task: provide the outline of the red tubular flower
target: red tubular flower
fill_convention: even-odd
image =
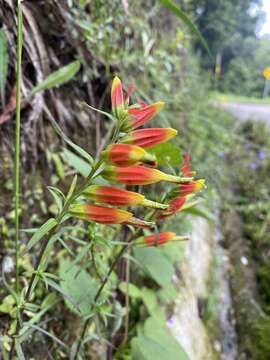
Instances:
[[[148,128],[146,129],[142,129],[133,131],[128,134],[122,141],[125,143],[133,144],[144,148],[149,148],[151,147],[167,141],[173,137],[177,135],[177,130],[170,128]]]
[[[180,196],[184,196],[200,191],[205,185],[205,180],[203,179],[198,179],[200,180],[191,181],[191,182],[187,184],[188,183],[183,184],[179,184],[179,192]]]
[[[129,105],[130,98],[132,93],[134,89],[134,84],[131,84],[128,89],[127,95],[125,99],[126,106],[127,105]]]
[[[140,108],[130,108],[128,109],[129,119],[129,124],[131,128],[135,129],[143,125],[152,119],[164,106],[164,102],[156,102],[156,103],[148,105],[143,104]]]
[[[97,205],[87,204],[75,204],[70,207],[70,213],[74,216],[86,220],[94,221],[98,223],[107,224],[120,224],[124,223],[132,218],[133,214],[127,211],[114,208],[110,208]]]
[[[197,192],[204,187],[205,179],[202,179],[198,180],[189,182],[191,183],[179,184],[179,189],[176,189],[175,193],[178,195],[170,201],[169,204],[169,208],[164,211],[159,211],[157,214],[157,219],[162,220],[166,218],[175,214],[180,211],[191,203],[186,204],[188,199],[192,197],[191,193]]]
[[[192,177],[196,175],[196,172],[195,171],[191,171],[190,159],[191,159],[190,155],[189,154],[185,154],[187,155],[184,155],[183,160],[184,160],[184,164],[181,169],[181,172],[186,176]]]
[[[110,208],[102,206],[89,204],[75,204],[70,207],[70,214],[78,218],[85,220],[92,221],[103,224],[123,224],[136,226],[141,227],[148,227],[152,228],[154,225],[154,223],[141,220],[134,217],[132,213],[127,211],[114,208]]]
[[[148,246],[159,246],[167,243],[171,241],[187,240],[190,238],[187,236],[175,236],[177,235],[173,232],[161,232],[163,233],[151,234],[153,235],[144,236],[140,237],[136,242],[136,244],[140,245],[144,245],[145,244]]]
[[[135,145],[125,144],[113,144],[108,147],[102,154],[105,159],[110,163],[117,166],[129,166],[135,164],[139,162],[148,162],[153,163],[156,159],[154,155],[147,153],[144,149],[140,147]]]
[[[164,209],[168,208],[168,205],[158,203],[147,199],[141,194],[123,189],[118,188],[110,186],[92,185],[85,190],[83,194],[86,198],[98,202],[105,203],[118,206],[128,206],[141,205],[153,208]]]
[[[112,110],[113,112],[116,116],[120,114],[124,107],[124,98],[121,80],[117,77],[115,77],[112,83],[111,94]]]
[[[178,196],[178,197],[174,199],[169,202],[169,208],[163,212],[158,212],[157,215],[157,219],[160,220],[164,220],[164,219],[173,215],[180,211],[186,202],[187,200],[188,199],[184,196]]]
[[[163,233],[154,234],[146,236],[143,236],[143,240],[146,245],[149,246],[161,245],[166,243],[173,239],[176,235],[176,233],[172,232],[161,232]]]
[[[140,166],[136,166],[123,167],[107,166],[103,171],[102,175],[105,179],[110,180],[117,181],[129,185],[146,185],[156,183],[160,181],[166,181],[176,183],[190,182],[193,178],[182,178],[164,173],[156,169]]]
[[[127,96],[124,98],[122,85],[121,81],[118,77],[114,77],[112,84],[111,95],[112,109],[113,113],[118,120],[123,120],[122,130],[128,130],[137,128],[141,126],[152,119],[161,109],[165,104],[162,102],[158,102],[149,105],[143,102],[140,102],[134,105],[129,106],[130,97],[134,87],[133,85],[129,87]]]

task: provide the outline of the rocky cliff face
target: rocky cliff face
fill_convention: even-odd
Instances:
[[[182,290],[175,302],[174,313],[169,324],[173,333],[192,360],[220,359],[233,360],[237,358],[236,335],[232,319],[232,303],[228,277],[229,261],[226,251],[220,245],[221,237],[217,222],[213,224],[202,218],[196,218],[193,222],[193,228],[191,241],[186,245],[184,259],[180,265],[180,271],[183,277],[179,281]]]

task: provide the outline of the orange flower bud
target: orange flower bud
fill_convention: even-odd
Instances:
[[[152,119],[164,106],[164,102],[156,102],[156,103],[148,105],[143,105],[139,108],[130,108],[128,109],[129,119],[129,124],[131,128],[135,129],[143,125]]]
[[[163,220],[175,214],[181,210],[185,203],[186,203],[187,199],[185,196],[178,196],[178,197],[174,199],[169,202],[169,208],[163,212],[159,211],[157,214],[157,219],[159,220]]]
[[[191,171],[190,159],[190,155],[189,154],[185,154],[187,155],[184,155],[184,164],[181,169],[181,172],[186,176],[192,177],[196,175],[196,172],[195,171]]]
[[[135,164],[139,162],[148,162],[153,163],[156,159],[154,155],[147,153],[144,149],[140,147],[135,145],[123,144],[112,144],[114,145],[109,145],[107,149],[102,153],[103,157],[110,163],[117,166],[129,166]]]
[[[110,186],[92,185],[85,190],[83,194],[86,198],[98,202],[105,203],[118,206],[130,206],[141,205],[153,208],[164,209],[168,208],[168,205],[158,203],[147,199],[141,194],[123,189],[118,188]]]
[[[185,208],[187,208],[190,203],[187,203],[187,199],[188,201],[193,195],[190,194],[197,192],[203,188],[205,182],[204,178],[199,180],[189,182],[191,183],[179,184],[179,189],[174,190],[175,193],[178,194],[177,197],[170,200],[169,204],[169,208],[164,211],[160,211],[157,213],[157,217],[160,221],[166,218],[175,214]]]
[[[162,172],[156,169],[140,166],[136,166],[123,167],[107,166],[104,170],[102,175],[105,179],[110,180],[117,181],[129,185],[146,185],[156,183],[162,181],[166,181],[176,183],[190,182],[193,178],[183,178],[176,176],[170,175]]]
[[[75,204],[70,207],[70,213],[74,216],[81,219],[86,220],[92,221],[103,224],[121,224],[126,222],[132,218],[133,214],[127,211],[114,208],[110,208],[97,205],[87,204]]]
[[[133,144],[145,148],[149,148],[151,147],[167,141],[171,138],[177,135],[177,130],[170,128],[148,128],[146,129],[142,129],[133,131],[128,134],[122,141],[125,143]]]
[[[71,206],[69,210],[70,214],[80,219],[85,220],[92,221],[103,224],[120,224],[131,225],[139,227],[148,227],[152,228],[154,225],[154,223],[135,218],[132,213],[127,211],[114,208],[111,208],[97,205],[87,204],[75,204]]]
[[[171,241],[180,241],[189,240],[189,236],[178,236],[173,232],[163,232],[159,233],[146,236],[143,236],[137,239],[136,244],[140,245],[144,245],[145,244],[148,246],[159,246],[167,243]]]
[[[112,110],[114,115],[119,119],[121,119],[125,114],[124,110],[125,104],[121,80],[117,77],[115,77],[112,83],[111,94]]]
[[[198,179],[200,180],[191,181],[191,182],[187,184],[188,183],[183,184],[179,184],[179,192],[180,196],[186,196],[186,195],[194,193],[200,191],[205,185],[205,180],[203,179]]]

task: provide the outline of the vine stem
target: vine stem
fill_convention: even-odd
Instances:
[[[18,266],[19,259],[19,240],[20,212],[20,138],[21,116],[21,92],[22,70],[22,60],[23,30],[23,17],[22,13],[21,0],[18,0],[17,5],[17,68],[16,91],[16,120],[15,143],[15,161],[14,165],[15,181],[14,187],[15,207],[15,283],[17,296],[19,293],[19,264]]]

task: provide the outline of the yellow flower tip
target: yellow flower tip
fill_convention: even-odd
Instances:
[[[117,76],[116,75],[113,79],[112,84],[112,86],[116,86],[122,83],[121,82],[121,81],[119,77]]]
[[[169,128],[167,129],[167,133],[168,139],[169,139],[176,136],[178,133],[179,132],[175,129],[173,128]]]
[[[154,104],[157,112],[161,110],[165,105],[165,102],[160,101],[158,102],[157,102]]]
[[[198,179],[200,180],[196,180],[196,191],[200,191],[201,189],[206,187],[205,183],[205,179]]]

